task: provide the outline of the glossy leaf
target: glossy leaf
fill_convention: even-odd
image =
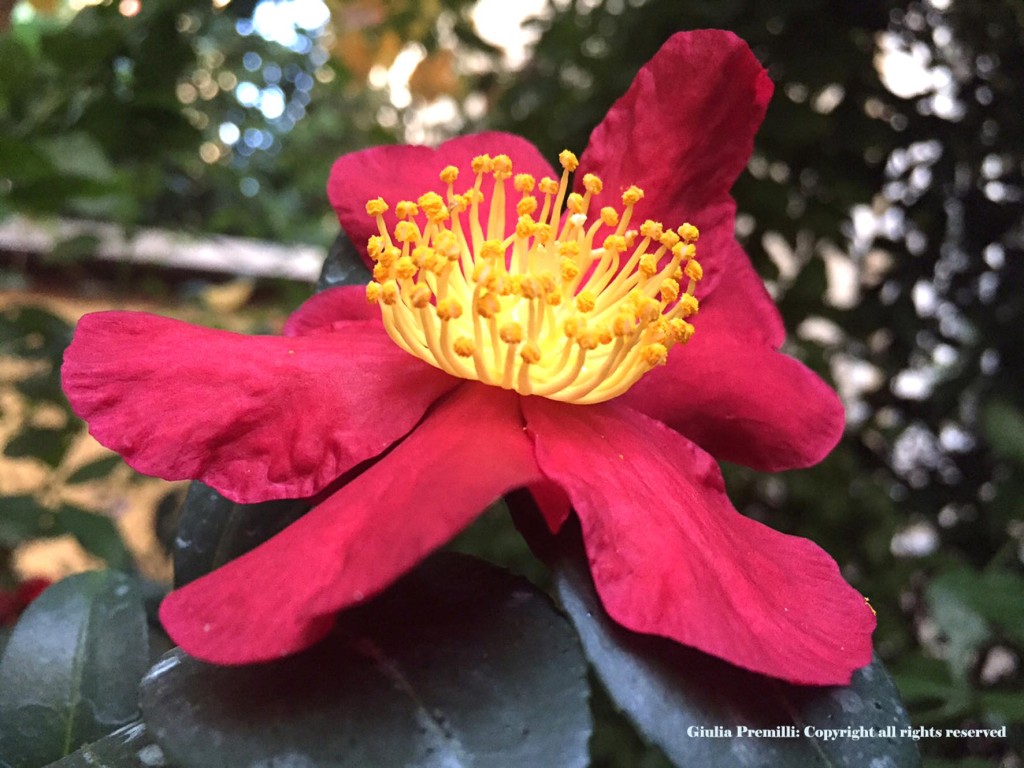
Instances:
[[[900,730],[911,725],[896,688],[879,660],[856,673],[850,687],[802,687],[751,673],[665,639],[633,633],[619,626],[607,615],[594,588],[577,524],[573,517],[554,538],[524,511],[524,498],[517,494],[511,501],[524,534],[552,570],[556,592],[580,636],[585,653],[616,704],[647,739],[656,745],[678,766],[797,768],[859,768],[870,765],[880,768],[911,768],[919,764],[918,750],[910,740],[897,737]],[[895,728],[894,736],[828,739],[814,730],[848,728]],[[776,731],[777,737],[758,738],[740,729],[793,729]]]
[[[150,739],[144,724],[135,722],[125,726],[93,743],[82,746],[79,750],[52,764],[49,768],[170,768],[162,749]]]
[[[310,508],[307,500],[280,500],[250,504],[240,504],[226,498],[212,488],[197,481],[190,485],[178,523],[177,534],[173,548],[175,587],[181,587],[261,544],[297,519]]]
[[[35,768],[60,758],[122,726],[137,716],[137,683],[145,672],[147,647],[145,616],[138,591],[132,579],[111,570],[74,575],[49,588],[27,608],[5,647],[0,666],[0,764],[14,768]]]
[[[185,768],[258,765],[318,766],[322,768],[449,766],[558,767],[586,766],[590,722],[584,661],[571,629],[547,598],[525,580],[472,558],[446,552],[431,559],[372,602],[343,614],[335,632],[308,652],[276,662],[239,669],[205,665],[175,650],[154,667],[143,681],[141,701],[146,725],[173,762]]]

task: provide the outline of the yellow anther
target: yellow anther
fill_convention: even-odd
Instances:
[[[559,243],[558,252],[560,256],[574,258],[578,257],[580,253],[580,246],[576,240]]]
[[[449,204],[449,211],[457,213],[462,213],[468,210],[471,201],[466,195],[456,194],[451,197]]]
[[[513,185],[515,190],[524,193],[529,193],[533,192],[536,183],[535,179],[532,175],[525,173],[515,174]]]
[[[433,249],[428,246],[417,246],[411,250],[411,258],[417,267],[423,267],[430,258],[432,258]]]
[[[616,315],[612,322],[612,331],[615,336],[620,337],[630,336],[636,328],[637,318],[635,314],[627,310],[623,310]]]
[[[658,319],[661,315],[662,308],[659,302],[653,298],[645,297],[643,301],[640,305],[638,314],[643,321],[650,323]]]
[[[479,255],[481,259],[488,260],[486,259],[504,258],[505,250],[501,240],[487,240],[482,243]]]
[[[680,310],[682,317],[689,317],[698,313],[699,309],[699,302],[692,294],[684,293],[679,299]]]
[[[563,169],[570,172],[575,171],[579,164],[577,157],[574,153],[567,149],[559,153],[559,161]]]
[[[596,349],[600,344],[600,337],[597,331],[592,329],[583,329],[578,335],[576,340],[581,348],[588,351]]]
[[[370,237],[367,244],[367,252],[371,259],[375,261],[379,259],[384,247],[384,241],[382,237],[378,235]]]
[[[657,257],[653,254],[648,253],[641,256],[638,265],[638,270],[644,277],[649,278],[654,276],[658,270],[658,262]]]
[[[452,184],[458,179],[459,171],[457,167],[450,165],[441,170],[439,177],[442,182],[446,184]]]
[[[538,206],[538,202],[536,198],[528,195],[523,197],[516,205],[516,210],[518,215],[530,215],[534,213]]]
[[[416,308],[424,308],[429,304],[432,297],[432,293],[429,287],[423,283],[419,283],[413,287],[409,297],[411,305]]]
[[[472,356],[476,349],[474,341],[466,336],[461,336],[453,342],[453,348],[457,355],[461,357],[467,358]]]
[[[501,340],[508,344],[513,345],[521,343],[523,339],[523,330],[521,325],[516,322],[508,322],[501,326],[499,330],[499,336]]]
[[[539,282],[543,291],[553,291],[557,288],[556,276],[550,271],[546,270],[537,274],[536,278]]]
[[[500,312],[501,308],[500,301],[497,295],[489,292],[482,295],[478,301],[476,307],[476,311],[478,315],[486,319],[494,318]]]
[[[475,203],[478,204],[482,203],[484,199],[483,193],[474,188],[470,188],[464,193],[464,197],[468,202],[471,205]]]
[[[696,247],[692,244],[683,244],[680,253],[680,257],[687,260],[692,259],[696,256]]]
[[[703,278],[703,271],[701,265],[695,259],[691,259],[685,264],[684,271],[685,275],[692,280],[699,281]]]
[[[624,236],[627,248],[628,249],[632,248],[635,244],[638,234],[637,230],[631,229],[625,232]]]
[[[695,329],[693,325],[679,318],[675,318],[669,322],[669,337],[674,343],[684,344],[688,342],[693,336]]]
[[[617,225],[619,221],[619,214],[614,208],[607,206],[600,209],[600,217],[603,223],[607,226],[613,227]]]
[[[493,160],[489,155],[485,154],[474,157],[471,163],[471,167],[474,174],[480,174],[489,172],[493,170]]]
[[[398,279],[405,280],[410,279],[415,275],[418,270],[417,266],[412,257],[404,256],[397,260],[395,267],[395,274]]]
[[[579,334],[583,327],[581,318],[574,316],[568,316],[563,323],[563,332],[566,337],[571,339],[576,337]]]
[[[659,243],[669,249],[673,248],[679,241],[679,237],[673,230],[665,230],[659,239]]]
[[[622,201],[624,205],[629,206],[635,205],[643,198],[644,194],[643,190],[635,186],[630,186],[622,195]]]
[[[530,299],[535,299],[542,295],[543,291],[543,287],[540,280],[531,275],[526,275],[521,279],[518,292],[523,298]]]
[[[499,154],[492,159],[493,169],[495,179],[509,179],[512,175],[512,162],[508,155],[503,154]]]
[[[434,192],[427,192],[418,198],[418,203],[430,220],[436,222],[443,221],[449,217],[447,205],[441,196]]]
[[[611,343],[614,337],[611,328],[605,324],[600,324],[594,329],[600,344],[604,345]]]
[[[404,200],[397,203],[395,207],[396,215],[399,220],[415,217],[419,212],[418,206],[413,201]]]
[[[447,258],[433,249],[429,249],[424,260],[423,268],[435,274],[440,274],[448,262]]]
[[[453,261],[457,260],[461,254],[461,247],[457,237],[451,230],[443,230],[435,234],[433,241],[434,248],[448,260]]]
[[[534,237],[537,242],[541,244],[545,244],[550,240],[552,233],[552,229],[550,225],[545,223],[540,223],[535,226]]]
[[[380,196],[366,202],[366,211],[368,215],[375,217],[381,215],[388,210],[388,205]]]
[[[522,347],[519,353],[524,363],[529,364],[538,363],[541,359],[542,355],[540,347],[536,342],[531,340],[526,342]]]
[[[379,302],[381,295],[381,286],[377,281],[372,281],[366,285],[366,298],[368,303],[375,304]]]
[[[396,226],[394,232],[396,240],[403,243],[413,242],[421,238],[421,234],[419,228],[414,221],[400,221]]]
[[[584,214],[583,196],[577,193],[570,193],[566,201],[566,208],[574,214]]]
[[[662,343],[654,343],[643,346],[640,351],[640,356],[644,363],[651,368],[661,365],[665,365],[667,361],[668,350]]]
[[[545,299],[545,303],[550,306],[555,307],[561,305],[562,301],[562,294],[559,292],[551,292],[546,294]]]
[[[665,278],[660,285],[660,291],[663,301],[670,303],[674,301],[679,297],[680,287],[678,282],[670,278]]]
[[[694,243],[698,241],[699,237],[699,231],[697,227],[689,223],[685,223],[676,229],[680,237],[685,243]]]
[[[381,287],[380,299],[385,305],[392,306],[398,302],[399,298],[399,293],[397,283],[393,280],[388,280],[382,284]]]
[[[518,220],[515,231],[518,237],[523,238],[528,238],[534,233],[536,226],[536,222],[528,215],[521,215]]]
[[[660,222],[647,219],[641,226],[639,231],[642,236],[656,241],[660,239],[664,231],[663,224]]]
[[[372,270],[373,279],[379,282],[386,280],[390,274],[390,268],[382,263],[377,263]]]
[[[611,235],[606,237],[603,244],[603,248],[608,251],[620,253],[626,251],[626,242],[624,237],[617,235]]]
[[[501,295],[517,295],[521,294],[521,286],[525,276],[518,274],[505,274],[503,285],[500,291]]]
[[[587,313],[592,311],[596,304],[596,298],[593,292],[589,290],[582,290],[576,297],[576,306],[579,311],[583,313]]]
[[[401,250],[393,245],[385,247],[380,255],[379,260],[380,264],[386,267],[391,267],[401,255]]]
[[[600,194],[603,188],[603,182],[599,177],[591,173],[586,173],[583,178],[583,185],[586,191],[593,195]]]
[[[451,298],[447,298],[438,302],[436,308],[436,313],[439,319],[443,321],[447,321],[461,317],[463,313],[462,305],[455,299]]]
[[[555,179],[544,176],[539,183],[539,191],[544,194],[553,195],[557,193],[559,185]]]

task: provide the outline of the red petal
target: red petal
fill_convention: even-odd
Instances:
[[[623,407],[610,404],[583,408],[527,397],[522,406],[542,470],[567,491],[580,518],[594,580],[605,607],[616,621],[635,631],[668,637],[753,671],[804,684],[846,684],[853,670],[870,663],[874,616],[864,599],[843,580],[835,562],[811,541],[778,533],[737,513],[728,501],[716,463],[703,451],[659,423]]]
[[[541,480],[530,441],[524,433],[516,395],[495,388],[467,383],[440,405],[395,450],[273,539],[239,559],[171,594],[161,606],[161,620],[172,638],[193,656],[216,663],[239,664],[281,657],[312,644],[330,629],[335,611],[371,597],[463,528],[497,497],[514,488]]]
[[[599,175],[613,196],[633,183],[645,190],[646,196],[634,209],[637,223],[649,217],[672,227],[688,220],[702,230],[702,240],[710,241],[711,230],[722,228],[732,238],[732,216],[722,214],[729,201],[728,192],[752,154],[753,138],[764,116],[774,86],[745,43],[729,31],[703,30],[675,34],[639,72],[626,94],[618,100],[592,134],[581,160],[581,170]],[[707,286],[713,287],[725,266],[714,249],[705,247],[701,257]]]
[[[666,366],[643,376],[619,401],[670,426],[719,459],[742,464],[765,472],[810,466],[822,460],[842,437],[845,421],[844,409],[835,392],[803,363],[769,348],[736,342],[723,335],[698,331],[687,346],[673,350]]]
[[[353,322],[373,322],[381,325],[381,312],[379,307],[367,302],[365,286],[343,286],[322,291],[314,295],[292,313],[285,324],[283,331],[284,336],[300,336],[319,331],[332,329],[336,323]]]
[[[725,260],[730,267],[723,275],[716,289],[704,298],[703,286],[698,284],[696,294],[701,300],[699,313],[693,321],[698,334],[778,349],[785,339],[785,330],[780,313],[765,288],[764,283],[740,245],[731,237],[722,250],[728,252]]]
[[[367,239],[378,232],[374,220],[366,214],[365,205],[368,200],[381,196],[391,207],[384,217],[390,229],[395,226],[394,205],[401,200],[417,200],[424,192],[431,191],[444,195],[447,189],[439,180],[439,174],[446,165],[455,165],[461,172],[455,188],[461,192],[471,186],[474,178],[470,168],[471,158],[483,154],[507,154],[513,162],[514,173],[531,173],[538,179],[546,175],[555,176],[550,165],[530,142],[518,136],[497,132],[489,132],[455,138],[443,143],[436,150],[428,147],[402,145],[377,147],[342,156],[334,163],[328,183],[328,196],[344,230],[366,259]],[[506,221],[510,230],[517,218],[515,207],[520,195],[512,191],[507,197]],[[510,192],[511,185],[506,184],[506,192]]]
[[[352,323],[343,331],[296,338],[248,336],[202,328],[145,313],[105,312],[83,316],[63,360],[63,386],[76,414],[87,421],[96,440],[121,454],[138,471],[171,480],[200,479],[234,500],[244,502],[311,495],[360,462],[379,454],[416,424],[430,404],[459,382],[402,351],[376,326]]]

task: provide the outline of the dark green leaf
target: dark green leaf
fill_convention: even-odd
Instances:
[[[567,523],[557,539],[527,522],[519,510],[516,518],[553,572],[557,594],[580,635],[585,652],[615,702],[640,731],[678,766],[797,768],[862,768],[869,765],[891,768],[910,768],[920,763],[914,742],[897,735],[911,725],[895,687],[879,660],[856,673],[849,687],[802,687],[754,674],[670,641],[627,631],[609,618],[595,592],[577,523]],[[895,729],[894,734],[865,738],[824,738],[813,729],[848,729]],[[778,737],[756,738],[738,729],[775,729],[789,726],[793,731],[777,731]],[[512,505],[521,511],[523,502],[517,498]]]
[[[0,313],[0,352],[21,357],[50,360],[59,359],[64,349],[71,340],[72,326],[61,318],[39,307],[26,306],[12,308]]]
[[[56,518],[53,512],[44,508],[32,496],[13,496],[0,499],[0,547],[13,548],[25,541],[35,538],[55,535]]]
[[[8,442],[4,449],[4,454],[13,458],[37,458],[52,467],[58,467],[78,432],[78,424],[70,424],[64,427],[55,428],[25,427]]]
[[[339,286],[364,284],[370,281],[372,276],[355,247],[343,230],[331,245],[316,286],[317,292]]]
[[[114,523],[108,516],[64,505],[57,513],[57,524],[62,532],[73,535],[85,550],[104,560],[110,569],[127,570],[131,568],[132,560]]]
[[[1024,416],[1019,408],[1007,400],[997,399],[986,404],[983,415],[983,423],[985,436],[995,453],[1004,458],[1014,461],[1024,467]]]
[[[42,506],[31,496],[18,496],[0,499],[0,546],[13,547],[30,539],[46,538],[69,534],[75,537],[85,550],[103,559],[111,568],[125,570],[130,568],[132,562],[116,527],[112,520],[104,515],[65,505],[56,510],[49,510]]]
[[[501,766],[505,768],[586,765],[590,725],[584,663],[571,629],[544,596],[523,579],[472,558],[446,552],[431,559],[378,598],[343,615],[337,630],[318,646],[298,656],[245,669],[208,666],[174,650],[143,681],[141,703],[148,729],[172,760],[186,768],[255,765],[298,765],[325,768],[447,766]]]
[[[283,500],[249,504],[240,504],[229,500],[213,489],[197,481],[191,484],[179,519],[176,539],[173,547],[175,586],[179,588],[252,549],[279,532],[306,512],[310,506],[306,500]]]
[[[1015,641],[1024,643],[1024,581],[1015,573],[1007,571],[990,571],[978,573],[965,568],[940,574],[930,583],[926,592],[926,598],[933,618],[948,640],[948,661],[953,672],[959,679],[966,679],[977,658],[977,650],[1000,631]]]
[[[52,764],[49,768],[169,768],[169,764],[161,748],[151,740],[143,723],[136,722],[125,726],[93,743],[83,746],[79,750]]]
[[[74,484],[103,478],[107,476],[116,468],[123,464],[123,460],[118,455],[110,455],[102,458],[85,465],[76,470],[67,480],[68,483]]]
[[[52,586],[30,605],[16,626],[0,661],[0,761],[14,768],[33,768],[53,761],[131,721],[137,714],[137,685],[146,668],[147,645],[145,615],[135,582],[115,571],[79,573]]]

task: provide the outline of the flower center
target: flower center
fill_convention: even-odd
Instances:
[[[366,203],[367,214],[376,219],[380,234],[369,238],[368,251],[375,263],[367,300],[379,304],[387,333],[401,348],[452,375],[533,395],[574,403],[598,403],[621,395],[652,367],[665,364],[671,347],[689,341],[695,329],[686,319],[699,309],[693,290],[703,273],[695,258],[698,229],[687,222],[674,231],[648,219],[637,230],[628,228],[634,207],[644,192],[631,186],[621,195],[622,211],[608,205],[591,216],[592,202],[602,191],[602,181],[591,173],[583,177],[584,194],[567,194],[569,175],[578,167],[577,157],[566,149],[559,157],[564,172],[559,180],[514,174],[508,155],[478,156],[472,162],[475,184],[460,195],[453,189],[460,171],[452,165],[441,170],[440,181],[447,186],[446,199],[434,191],[396,205],[397,225],[390,232],[383,217],[389,206],[380,197]],[[517,219],[511,232],[506,231],[506,182],[521,196],[516,204]],[[483,189],[486,175],[493,175],[489,205]]]

